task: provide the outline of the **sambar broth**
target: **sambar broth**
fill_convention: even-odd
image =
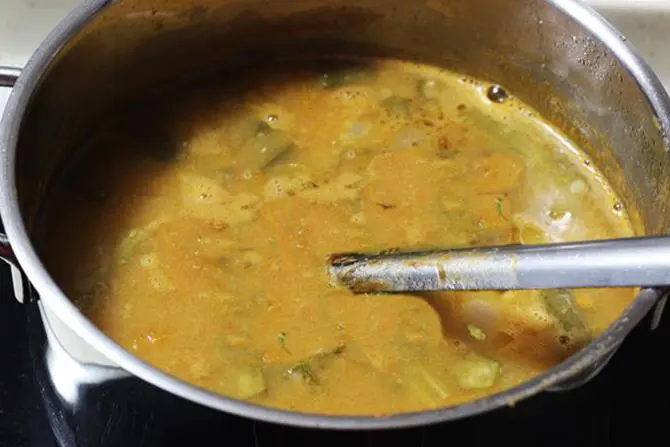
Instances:
[[[632,289],[474,292],[409,295],[358,295],[330,284],[325,263],[330,253],[584,240],[632,236],[633,230],[626,213],[605,179],[574,144],[530,109],[501,88],[433,67],[397,60],[332,60],[267,67],[251,67],[179,94],[170,93],[138,105],[96,132],[85,155],[70,171],[50,202],[49,227],[58,236],[43,247],[46,263],[61,287],[102,331],[138,357],[183,380],[224,395],[284,409],[325,414],[382,415],[455,405],[519,385],[568,357],[606,329],[635,298]]]

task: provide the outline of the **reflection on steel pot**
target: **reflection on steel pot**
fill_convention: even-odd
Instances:
[[[405,57],[444,67],[502,85],[536,109],[588,151],[616,189],[628,208],[639,211],[635,217],[648,235],[663,235],[669,224],[670,167],[666,134],[670,128],[670,102],[659,81],[621,36],[592,11],[574,0],[518,0],[512,9],[508,0],[392,1],[368,0],[328,0],[296,2],[189,0],[166,2],[156,0],[126,1],[94,0],[82,4],[56,28],[35,54],[16,83],[0,127],[0,210],[9,240],[0,237],[0,256],[19,265],[40,297],[39,305],[51,347],[46,360],[52,370],[69,362],[70,382],[55,384],[55,388],[70,405],[78,405],[78,394],[72,383],[91,387],[136,377],[194,404],[246,417],[305,427],[356,429],[404,427],[457,419],[508,405],[542,391],[571,388],[596,374],[630,331],[654,305],[663,292],[655,289],[642,290],[633,304],[600,338],[559,366],[529,382],[500,394],[452,408],[379,418],[317,416],[270,409],[203,391],[153,368],[112,342],[85,318],[54,283],[33,248],[33,241],[49,230],[38,223],[44,199],[54,177],[74,155],[89,130],[121,104],[158,85],[174,84],[243,61],[274,55],[308,54],[326,51],[354,54]],[[2,84],[12,84],[11,76],[2,76]]]

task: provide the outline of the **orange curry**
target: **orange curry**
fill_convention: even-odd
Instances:
[[[433,67],[395,60],[329,61],[241,70],[183,93],[169,93],[136,106],[97,132],[85,156],[77,163],[51,201],[50,226],[58,236],[43,246],[47,265],[62,288],[104,333],[142,359],[183,380],[224,395],[282,409],[325,414],[374,415],[415,411],[459,404],[517,385],[558,364],[608,327],[634,298],[634,290],[519,291],[412,295],[357,295],[329,284],[325,260],[330,253],[596,239],[633,235],[632,225],[606,180],[571,141],[503,89]]]

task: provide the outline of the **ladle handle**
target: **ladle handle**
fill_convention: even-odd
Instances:
[[[331,256],[331,274],[342,284],[359,293],[384,292],[403,292],[457,290],[495,290],[573,288],[638,287],[670,286],[670,237],[662,236],[558,244],[491,247],[408,253],[390,252],[379,254],[344,254]]]

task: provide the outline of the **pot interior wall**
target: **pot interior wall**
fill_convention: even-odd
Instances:
[[[102,119],[132,105],[148,90],[180,88],[202,75],[228,69],[240,63],[271,57],[305,57],[336,52],[384,55],[415,59],[449,68],[502,86],[535,108],[587,150],[614,185],[647,234],[661,234],[668,226],[670,166],[659,123],[633,77],[622,67],[615,55],[552,2],[533,0],[516,0],[512,9],[508,0],[298,0],[269,2],[264,0],[194,1],[121,1],[112,5],[79,32],[52,63],[33,98],[21,131],[17,172],[20,202],[31,232],[35,235],[40,206],[54,178]]]

